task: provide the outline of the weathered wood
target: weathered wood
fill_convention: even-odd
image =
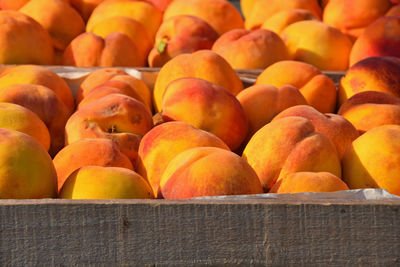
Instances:
[[[154,266],[232,265],[264,265],[285,266],[289,265],[350,266],[357,265],[390,266],[400,265],[400,200],[365,201],[317,200],[304,201],[271,199],[251,199],[247,200],[194,200],[178,201],[156,200],[82,201],[54,200],[30,200],[24,201],[8,200],[0,201],[0,266],[99,265],[111,266],[118,265]]]

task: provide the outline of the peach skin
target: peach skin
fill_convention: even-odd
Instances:
[[[30,1],[28,0],[0,0],[0,9],[3,10],[18,10],[24,5],[28,2]]]
[[[385,16],[389,16],[400,17],[400,4],[396,4],[398,5],[395,5],[390,9],[388,11],[385,15]]]
[[[264,22],[261,26],[261,28],[265,29],[270,30],[278,34],[279,34],[288,26],[296,22],[307,20],[318,20],[318,17],[316,16],[311,12],[307,10],[303,9],[285,9],[273,15],[265,21]]]
[[[85,21],[87,21],[93,11],[98,5],[104,1],[105,0],[69,0],[70,3],[72,7],[74,7],[80,14],[84,20]]]

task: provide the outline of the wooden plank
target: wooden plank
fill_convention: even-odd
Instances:
[[[128,265],[147,266],[240,265],[273,265],[282,266],[293,265],[350,266],[355,265],[392,266],[400,264],[400,200],[361,201],[313,200],[298,204],[295,200],[263,199],[251,199],[247,200],[188,200],[184,201],[150,200],[77,201],[65,200],[27,200],[23,201],[7,200],[0,202],[0,266],[53,265]]]

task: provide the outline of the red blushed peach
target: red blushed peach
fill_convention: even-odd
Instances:
[[[400,33],[400,17],[382,17],[371,24],[367,27],[356,41],[351,51],[350,58],[350,66],[351,66],[363,59],[370,57],[383,57],[385,56],[400,57],[400,41],[399,37]]]
[[[238,100],[227,90],[219,85],[213,84],[204,80],[195,78],[182,78],[174,81],[169,84],[164,94],[162,106],[162,116],[165,121],[184,121],[199,129],[205,130],[214,134],[220,138],[233,150],[239,147],[246,136],[248,129],[248,122],[244,111]]]
[[[76,37],[67,47],[64,52],[62,61],[64,65],[83,67],[87,67],[100,66],[104,67],[119,66],[123,66],[136,67],[145,66],[146,62],[146,56],[140,53],[139,49],[131,39],[130,37],[125,34],[117,32],[114,32],[106,36],[104,39],[92,33],[87,32]]]
[[[308,103],[296,87],[285,85],[279,88],[279,89],[273,86],[259,84],[247,88],[241,92],[236,96],[244,110],[249,122],[249,130],[247,135],[246,142],[250,139],[252,135],[269,122],[280,112],[292,106],[301,105],[305,105]]]
[[[154,197],[150,187],[146,181],[139,175],[133,171],[124,168],[112,167],[90,166],[86,166],[77,170],[70,175],[63,186],[60,192],[60,198],[69,199],[153,199]]]
[[[229,150],[229,147],[220,139],[216,136],[208,132],[194,128],[194,127],[184,122],[174,121],[176,122],[167,122],[159,125],[148,132],[141,140],[138,153],[139,155],[139,159],[136,168],[141,175],[148,180],[156,196],[161,197],[161,193],[159,188],[161,177],[170,160],[180,153],[188,149],[196,147],[218,147],[222,149]]]
[[[82,139],[68,145],[58,152],[56,156],[54,157],[53,162],[56,169],[58,180],[58,191],[59,191],[68,177],[72,173],[76,170],[82,167],[87,166],[119,167],[121,167],[133,170],[132,164],[127,156],[121,153],[116,144],[108,139],[99,138],[95,139]]]
[[[264,193],[257,175],[247,162],[235,153],[218,148],[212,147],[197,147],[185,151],[179,154],[171,160],[163,174],[160,184],[162,194],[165,199],[180,199],[205,196],[232,195],[255,194]]]
[[[160,70],[155,82],[153,94],[154,106],[157,112],[161,110],[162,100],[164,92],[169,83],[179,78],[187,77],[200,78],[221,86],[227,89],[234,95],[236,95],[243,90],[243,84],[237,74],[225,59],[213,51],[207,50],[201,50],[190,54],[181,54],[167,62]]]
[[[79,12],[84,20],[87,21],[90,16],[92,12],[98,5],[104,1],[105,0],[69,0],[71,5]]]
[[[239,11],[235,7],[232,3],[224,0],[174,0],[167,8],[164,14],[164,20],[175,16],[182,15],[190,15],[201,18],[209,24],[215,29],[217,33],[221,35],[226,32],[235,29],[244,29],[244,23]]]
[[[351,122],[350,122],[341,116],[334,114],[329,113],[323,114],[319,112],[311,106],[301,105],[297,105],[289,108],[283,111],[276,116],[273,121],[281,118],[293,116],[298,116],[303,117],[309,120],[315,127],[315,131],[325,135],[332,141],[336,148],[340,158],[341,158],[348,146],[359,136],[358,132]]]
[[[373,128],[383,125],[392,124],[400,125],[400,98],[382,92],[370,91],[364,91],[356,94],[349,98],[339,109],[338,114],[344,117],[351,122],[358,131],[362,134]]]
[[[148,61],[150,67],[161,67],[172,58],[180,54],[187,53],[192,53],[199,50],[206,49],[210,49],[219,36],[218,34],[208,23],[201,19],[193,16],[185,15],[179,15],[174,17],[164,20],[157,32],[154,47],[149,54]]]
[[[341,167],[339,158],[335,146],[327,136],[316,132],[314,126],[308,119],[301,117],[286,117],[272,122],[266,125],[253,135],[243,152],[243,157],[253,168],[256,172],[262,184],[265,191],[270,190],[273,185],[282,178],[291,173],[307,171],[314,172],[329,172],[341,178]]]
[[[391,6],[390,0],[355,0],[351,1],[343,0],[331,0],[324,9],[323,16],[323,21],[328,24],[340,30],[344,33],[349,35],[354,39],[358,38],[367,26],[386,13]]]
[[[318,18],[314,14],[307,10],[303,9],[285,9],[273,15],[264,22],[261,26],[261,28],[265,29],[270,30],[278,34],[279,34],[288,26],[296,22],[302,21],[305,20],[318,20]]]
[[[213,51],[221,55],[235,69],[263,69],[278,61],[285,60],[289,57],[285,44],[277,34],[271,31],[263,29],[259,29],[252,31],[241,29],[236,29],[225,33],[215,42],[212,48]]]
[[[385,15],[385,16],[389,16],[400,17],[400,4],[398,4],[394,6],[390,9],[388,11]]]
[[[146,0],[146,1],[151,3],[160,10],[160,11],[165,12],[165,11],[170,3],[175,0]]]
[[[387,93],[395,96],[400,97],[400,59],[392,57],[373,57],[371,58],[367,58],[357,63],[350,68],[340,82],[338,96],[339,106],[343,104],[350,97],[357,93],[367,91],[377,91]]]
[[[146,106],[140,102],[130,97],[119,94],[112,94],[88,104],[73,114],[68,120],[65,128],[66,138],[66,144],[70,144],[76,141],[86,138],[105,138],[110,139],[117,144],[122,153],[128,156],[134,166],[137,159],[137,151],[139,146],[140,140],[144,134],[148,132],[153,126],[151,114]]]
[[[299,89],[301,93],[307,101],[307,103],[322,113],[334,112],[335,110],[337,94],[336,87],[333,81],[327,76],[323,74],[318,68],[306,63],[294,61],[280,61],[266,68],[258,77],[255,84],[262,84],[271,85],[279,88],[287,84],[291,85]]]

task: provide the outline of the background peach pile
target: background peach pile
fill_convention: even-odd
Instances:
[[[0,65],[0,198],[159,198],[176,199],[203,196],[272,193],[324,192],[363,188],[382,188],[400,196],[400,0],[241,0],[242,15],[229,1],[221,0],[0,0],[0,64],[17,64],[17,66]],[[91,72],[83,81],[75,95],[64,80],[47,68],[39,66],[44,64],[88,67],[95,66],[108,67]],[[153,88],[116,67],[161,67]],[[259,74],[254,84],[246,88],[237,73],[236,69],[260,69]],[[337,86],[323,71],[343,71],[344,75]]]

